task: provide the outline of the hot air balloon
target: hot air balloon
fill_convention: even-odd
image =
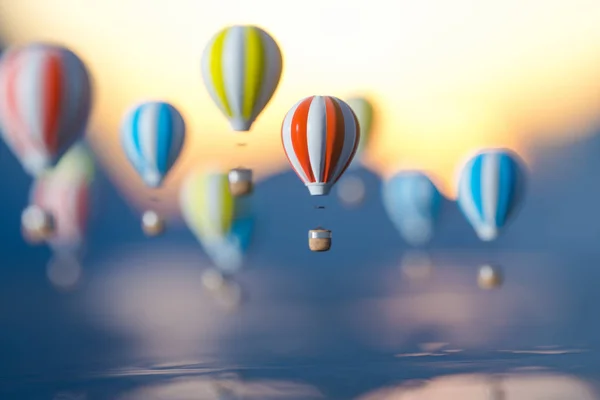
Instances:
[[[481,241],[491,241],[497,238],[501,230],[516,213],[523,197],[524,183],[524,172],[520,158],[511,151],[499,149],[482,150],[468,161],[461,171],[458,192],[458,203],[464,215],[471,224]]]
[[[165,177],[177,160],[184,144],[186,127],[183,117],[175,107],[165,102],[151,101],[153,102],[144,102],[133,107],[126,115],[122,123],[121,136],[122,146],[129,161],[147,186],[151,188],[157,188],[161,186]],[[160,234],[164,229],[164,222],[155,211],[149,210],[144,213],[142,220],[142,228],[147,235],[152,236]]]
[[[80,138],[84,135],[91,108],[91,87],[89,75],[83,62],[71,51],[63,47],[46,44],[37,43],[21,47],[11,48],[4,54],[0,62],[0,120],[2,136],[28,173],[35,176],[55,165],[65,152]]]
[[[234,198],[229,191],[227,174],[219,171],[193,171],[186,178],[181,188],[180,197],[180,205],[183,217],[190,229],[195,235],[205,250],[207,254],[221,271],[228,274],[234,273],[241,268],[244,255],[248,249],[254,228],[254,217],[251,211],[250,198]]]
[[[387,214],[402,236],[408,243],[414,246],[423,245],[431,240],[440,212],[440,208],[443,197],[427,174],[417,171],[401,171],[382,184],[382,200]]]
[[[202,74],[205,85],[212,99],[228,120],[233,130],[240,132],[249,131],[253,123],[271,99],[279,83],[283,66],[282,54],[276,42],[267,32],[256,26],[242,26],[236,25],[221,30],[207,44],[202,57]],[[230,172],[230,190],[234,196],[242,196],[250,194],[253,188],[251,169],[239,167]]]
[[[336,97],[324,96],[312,96],[304,99],[295,104],[287,113],[283,122],[282,131],[282,142],[285,153],[292,167],[302,181],[307,186],[311,196],[327,195],[333,186],[345,171],[356,153],[360,139],[360,129],[358,121],[350,106]]]
[[[347,100],[347,104],[352,108],[358,120],[360,127],[360,132],[361,132],[359,144],[353,161],[350,167],[352,168],[356,166],[360,160],[361,156],[369,141],[373,124],[374,108],[371,102],[365,97],[354,97]]]
[[[91,184],[94,177],[95,171],[94,161],[90,151],[81,143],[77,143],[64,155],[55,167],[47,170],[37,178],[34,187],[50,180],[62,182],[65,186],[72,184],[76,187],[81,180]],[[54,232],[55,224],[55,219],[48,208],[42,208],[37,204],[33,203],[25,209],[22,215],[22,226],[24,235],[30,242],[37,243],[42,242],[49,239]]]
[[[285,116],[282,127],[282,142],[285,153],[293,169],[306,186],[312,196],[328,195],[333,185],[338,181],[350,164],[356,152],[360,138],[360,128],[356,116],[348,104],[335,97],[327,96],[311,96],[301,100],[292,107]],[[309,248],[313,251],[328,251],[331,244],[331,232],[320,227],[309,232]],[[328,241],[327,246],[317,246],[314,242],[317,238],[319,242]]]
[[[47,240],[49,244],[55,251],[77,253],[81,250],[84,240],[88,214],[90,182],[83,176],[78,177],[74,176],[67,179],[59,174],[46,174],[35,181],[30,194],[30,203],[49,213],[53,218],[55,226],[53,233]]]
[[[229,121],[234,131],[249,131],[254,121],[263,110],[273,95],[277,87],[281,76],[283,63],[281,52],[276,42],[267,32],[256,26],[242,26],[236,25],[221,30],[211,39],[204,51],[202,58],[202,71],[204,82],[209,93],[213,100]]]
[[[83,142],[78,142],[64,155],[56,166],[49,171],[53,175],[60,175],[63,180],[77,179],[81,178],[89,182],[93,181],[96,169],[94,159],[90,150]]]
[[[47,276],[51,283],[60,290],[66,290],[75,287],[82,274],[80,262],[85,241],[85,236],[91,201],[91,193],[95,170],[93,158],[89,150],[82,144],[78,144],[65,154],[55,168],[47,171],[35,180],[30,193],[30,203],[52,216],[54,223],[54,231],[46,240],[52,249],[54,254],[47,266]]]
[[[370,138],[374,113],[373,106],[369,100],[365,97],[354,97],[347,100],[347,104],[352,108],[358,120],[360,128],[360,139],[356,153],[348,168],[350,170],[356,169],[360,166],[362,154]],[[350,208],[360,206],[364,200],[366,194],[365,185],[362,179],[358,176],[349,175],[342,178],[337,186],[337,194],[340,201],[346,206]]]

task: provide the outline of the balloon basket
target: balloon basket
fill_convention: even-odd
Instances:
[[[152,211],[147,211],[143,214],[142,221],[142,229],[145,235],[151,237],[160,235],[164,232],[166,227],[164,221],[156,212]]]
[[[231,170],[228,175],[229,184],[230,192],[233,196],[238,197],[246,196],[253,192],[252,171],[251,169],[237,168]]]
[[[496,266],[488,265],[483,265],[478,272],[478,284],[481,289],[489,290],[498,288],[502,286],[504,279],[501,268]]]
[[[329,251],[331,247],[331,231],[323,229],[314,229],[309,231],[309,247],[311,251],[316,252],[320,252]]]

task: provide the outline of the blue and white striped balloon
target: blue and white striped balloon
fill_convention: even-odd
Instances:
[[[517,155],[507,150],[497,149],[481,151],[468,161],[461,171],[458,192],[458,203],[463,213],[474,229],[479,238],[484,241],[491,241],[497,238],[501,230],[514,215],[521,201],[524,187],[524,173],[521,161]]]
[[[382,185],[382,197],[384,206],[391,220],[405,240],[410,244],[414,246],[425,244],[432,238],[439,215],[442,201],[442,196],[430,178],[424,173],[417,171],[404,171],[398,173]]]
[[[145,102],[133,107],[126,115],[122,124],[121,134],[122,146],[130,162],[147,186],[154,188],[159,187],[167,174],[178,158],[185,140],[185,123],[183,118],[175,107],[165,102]]]

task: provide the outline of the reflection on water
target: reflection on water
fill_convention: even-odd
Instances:
[[[499,376],[490,376],[481,374],[445,376],[430,380],[417,387],[402,385],[380,389],[359,398],[358,400],[441,400],[446,399],[479,400],[595,400],[600,399],[591,385],[579,379],[563,375],[549,373],[528,375],[506,374]]]
[[[598,389],[594,382],[571,375],[543,369],[539,367],[512,369],[490,373],[477,372],[477,367],[468,368],[456,367],[442,376],[434,374],[435,365],[424,366],[419,373],[411,364],[385,365],[391,374],[387,373],[382,365],[366,363],[360,368],[351,368],[347,366],[317,365],[309,367],[287,367],[241,368],[236,372],[213,370],[195,365],[181,365],[171,368],[152,368],[131,370],[127,373],[105,374],[100,377],[67,384],[60,390],[46,389],[52,396],[42,395],[47,392],[38,389],[34,398],[51,398],[57,400],[83,400],[92,399],[131,400],[308,400],[316,399],[351,400],[446,400],[450,399],[473,400],[600,400]],[[412,378],[405,376],[410,371],[420,377]]]
[[[239,379],[202,377],[187,377],[181,378],[168,379],[162,382],[151,384],[133,389],[117,397],[116,400],[147,400],[151,399],[186,400],[200,399],[207,400],[301,400],[322,399],[326,398],[318,389],[310,385],[293,381],[257,380],[243,381]]]
[[[59,290],[63,291],[67,291],[75,289],[81,280],[82,274],[82,268],[76,256],[68,253],[57,253],[52,257],[47,266],[47,277],[52,285]]]
[[[411,251],[407,251],[403,256],[401,262],[401,268],[403,273],[408,279],[409,283],[416,283],[425,281],[432,277],[434,272],[434,268],[432,259],[427,253],[422,251],[413,250]]]
[[[22,308],[0,307],[0,317],[9,323],[0,332],[4,352],[15,359],[34,352],[38,343],[56,350],[45,365],[28,356],[27,369],[0,374],[0,395],[7,387],[22,398],[105,399],[339,399],[348,400],[397,399],[410,400],[448,398],[500,400],[525,399],[597,399],[588,381],[597,378],[597,363],[594,351],[598,329],[592,320],[584,325],[590,330],[575,329],[581,308],[575,301],[585,291],[594,294],[593,287],[568,285],[570,275],[546,258],[531,254],[497,254],[495,260],[511,278],[495,290],[481,290],[477,281],[485,255],[406,252],[399,267],[395,257],[386,266],[343,273],[326,263],[308,265],[311,273],[265,264],[233,276],[218,273],[195,246],[157,245],[109,253],[86,264],[85,285],[81,283],[81,268],[73,259],[57,258],[47,268],[48,279],[60,290],[71,289],[68,297],[52,291],[28,310],[28,302],[21,301]],[[38,322],[24,329],[34,311],[48,304],[44,332],[40,331]],[[6,299],[24,299],[20,292],[6,292]],[[60,365],[63,355],[71,362]],[[557,396],[548,398],[548,387]]]

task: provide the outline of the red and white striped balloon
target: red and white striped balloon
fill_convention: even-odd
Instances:
[[[44,44],[32,44],[26,46],[9,49],[0,61],[0,120],[2,135],[5,141],[19,159],[28,173],[36,175],[54,165],[73,143],[84,135],[91,109],[91,85],[89,75],[83,62],[71,51],[59,46]]]
[[[284,119],[282,127],[282,144],[287,157],[293,169],[308,188],[311,195],[327,195],[333,186],[345,171],[355,155],[360,139],[360,128],[357,118],[350,106],[338,98],[329,96],[311,96],[300,101],[290,109]]]
[[[78,251],[84,242],[89,208],[89,197],[90,182],[83,176],[71,179],[65,179],[59,175],[48,174],[40,177],[34,182],[30,194],[30,203],[37,206],[52,215],[54,222],[54,232],[48,241],[51,247],[58,251],[65,250]]]

